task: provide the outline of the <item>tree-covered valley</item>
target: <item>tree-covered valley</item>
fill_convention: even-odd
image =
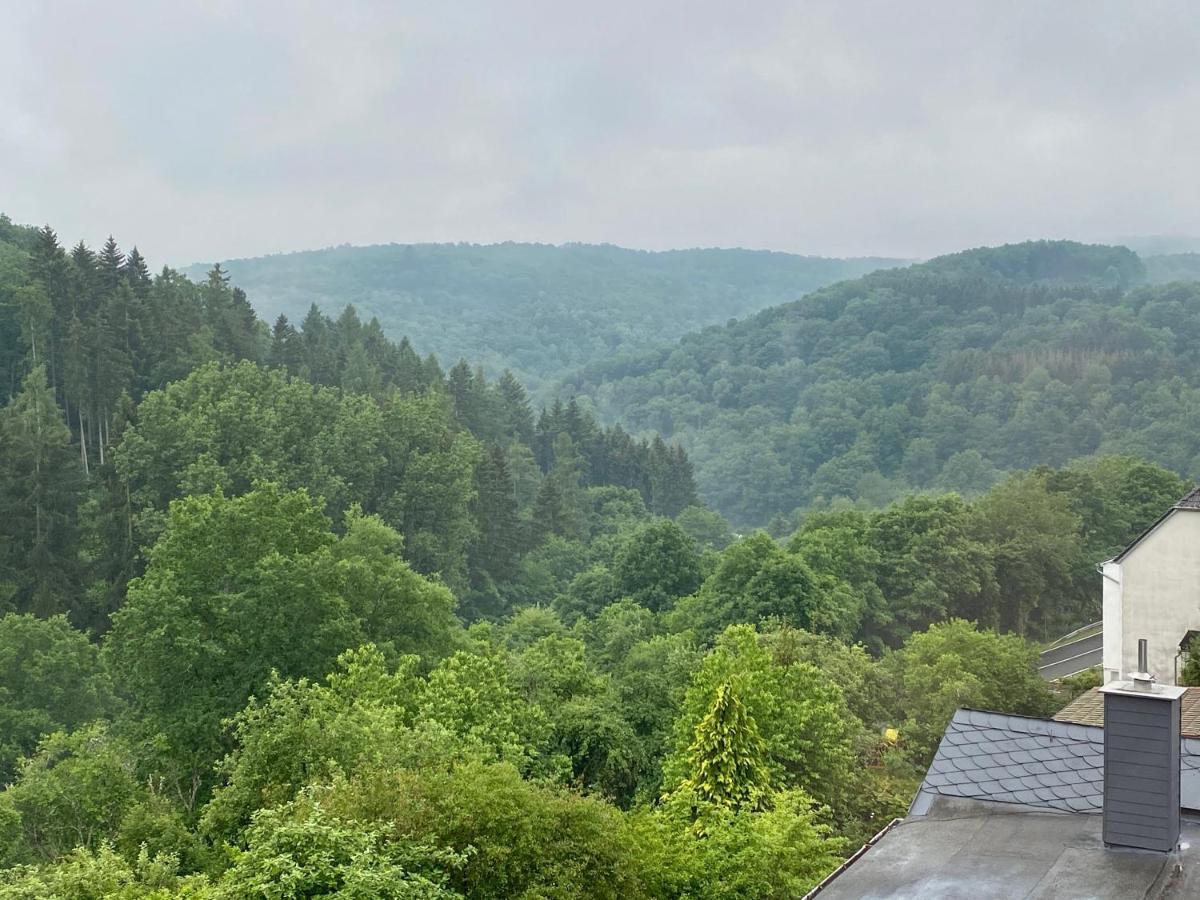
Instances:
[[[795,299],[814,288],[902,262],[883,258],[835,259],[760,251],[715,248],[650,253],[606,245],[438,244],[351,246],[222,262],[237,284],[250,294],[256,310],[270,321],[281,314],[298,323],[314,304],[329,315],[352,303],[363,316],[377,318],[391,338],[408,337],[414,345],[445,359],[467,358],[491,372],[511,370],[533,394],[544,398],[561,377],[583,366],[678,338],[691,331]],[[201,280],[210,266],[198,265],[184,271]]]
[[[700,898],[801,896],[906,806],[955,707],[1047,714],[1060,704],[1033,669],[1040,643],[1097,617],[1094,563],[1127,543],[1186,490],[1190,285],[1146,288],[1140,259],[1123,249],[1038,245],[967,254],[821,289],[795,304],[686,338],[674,350],[603,364],[574,382],[582,394],[533,404],[521,379],[459,349],[446,358],[350,306],[261,321],[242,283],[217,267],[194,281],[111,239],[97,250],[0,218],[0,898]],[[1087,445],[1080,410],[1139,426]],[[746,470],[713,468],[705,440],[723,441]],[[747,528],[800,506],[805,512],[769,533]],[[652,411],[687,397],[693,419]],[[717,371],[728,384],[711,395],[704,380]]]
[[[795,511],[849,501],[877,507],[917,489],[979,494],[1010,472],[1038,465],[1060,466],[1091,454],[1133,454],[1194,478],[1200,472],[1190,412],[1200,399],[1200,369],[1196,357],[1200,283],[1162,280],[1187,273],[1187,257],[1151,257],[1150,269],[1127,248],[1043,241],[963,252],[905,268],[882,271],[819,289],[804,298],[725,326],[709,328],[652,351],[595,364],[565,382],[564,393],[587,396],[600,418],[680,442],[692,456],[700,497],[739,526],[760,526],[776,517],[777,534],[795,526]]]

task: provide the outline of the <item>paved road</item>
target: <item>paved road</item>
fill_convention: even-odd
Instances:
[[[1071,675],[1102,664],[1103,650],[1103,634],[1096,634],[1044,652],[1041,656],[1039,664],[1039,672],[1047,681]]]

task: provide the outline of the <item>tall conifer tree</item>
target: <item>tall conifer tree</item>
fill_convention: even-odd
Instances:
[[[85,486],[70,435],[47,379],[45,367],[38,364],[23,381],[21,390],[0,413],[0,470],[0,560],[9,606],[47,616],[63,610],[79,595],[78,509]]]

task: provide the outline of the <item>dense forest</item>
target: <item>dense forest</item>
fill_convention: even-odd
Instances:
[[[1090,454],[1134,454],[1194,478],[1200,467],[1190,425],[1192,409],[1200,400],[1200,283],[1146,284],[1146,266],[1129,249],[1058,242],[1038,242],[969,251],[832,285],[739,322],[707,329],[661,349],[593,365],[568,381],[565,393],[587,395],[602,418],[679,441],[693,457],[700,496],[737,525],[761,525],[780,515],[773,531],[793,526],[795,510],[825,506],[845,498],[877,507],[912,490],[948,490],[977,495],[1009,472],[1038,465],[1058,466]]]
[[[271,318],[283,313],[296,320],[315,304],[325,312],[352,303],[364,316],[377,317],[392,338],[406,336],[417,346],[450,360],[465,356],[490,371],[510,370],[539,398],[563,375],[609,356],[658,345],[693,330],[789,301],[819,286],[900,262],[884,258],[830,259],[760,251],[718,249],[648,252],[605,246],[570,244],[562,246],[509,243],[496,245],[436,244],[345,247],[222,262],[237,284],[249,292],[259,313]],[[186,272],[202,279],[206,267],[193,267]]]
[[[1037,642],[1096,618],[1099,594],[1091,564],[1128,542],[1189,487],[1172,471],[1131,456],[1104,456],[1007,473],[973,497],[930,491],[871,508],[812,509],[783,534],[741,533],[697,499],[688,455],[674,443],[603,427],[575,400],[534,408],[514,374],[490,380],[468,361],[446,368],[347,307],[333,319],[317,310],[268,326],[219,267],[196,283],[167,268],[155,276],[135,248],[63,249],[53,231],[0,224],[0,898],[699,898],[800,896],[905,807],[956,706],[1046,715],[1057,702],[1034,670]],[[1136,256],[1098,249],[1059,263],[1032,285],[1013,275],[1015,296],[1128,297],[1121,282],[1142,277]],[[997,262],[969,255],[946,266],[968,269]]]
[[[1143,257],[1148,282],[1155,284],[1163,284],[1178,281],[1191,281],[1200,280],[1200,253],[1196,252],[1178,253]]]

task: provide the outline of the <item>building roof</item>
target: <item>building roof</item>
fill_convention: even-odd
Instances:
[[[1177,502],[1174,508],[1183,509],[1200,509],[1200,487],[1197,487]]]
[[[825,900],[848,898],[1015,897],[1024,898],[1089,897],[1102,899],[1131,897],[1176,898],[1200,896],[1200,819],[1185,818],[1179,851],[1174,854],[1105,848],[1102,838],[1103,771],[1103,728],[1096,725],[962,709],[955,713],[907,817],[895,825],[809,895]],[[1181,741],[1181,800],[1185,808],[1200,808],[1200,738]]]
[[[960,797],[1041,807],[1069,812],[1098,812],[1102,807],[1103,781],[1103,732],[1101,728],[1049,720],[963,709],[957,711],[947,728],[911,811],[920,814],[935,795]]]
[[[956,898],[1022,898],[1026,900],[1059,900],[1067,898],[1180,900],[1200,896],[1200,823],[1186,819],[1182,823],[1180,851],[1169,854],[1146,851],[1105,848],[1102,838],[1102,817],[1097,814],[1074,814],[993,802],[938,796],[925,815],[909,817],[894,826],[851,865],[808,895],[816,900],[855,900]]]
[[[1093,688],[1078,697],[1055,715],[1054,720],[1060,722],[1102,727],[1104,722],[1104,708],[1103,695],[1098,688]],[[1200,687],[1188,687],[1181,699],[1181,735],[1190,738],[1200,738]]]

